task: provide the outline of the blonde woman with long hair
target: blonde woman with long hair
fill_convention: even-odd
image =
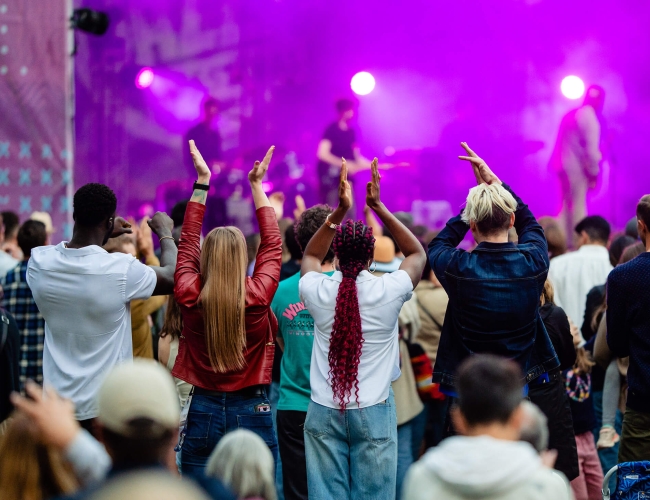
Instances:
[[[176,273],[174,296],[180,308],[184,323],[172,375],[196,387],[187,403],[187,418],[179,439],[183,475],[202,476],[211,452],[226,433],[237,428],[247,428],[259,435],[269,447],[273,455],[277,457],[277,441],[272,422],[271,410],[265,387],[270,384],[278,322],[269,307],[279,282],[282,253],[282,243],[275,212],[262,188],[262,181],[271,160],[274,147],[270,148],[262,162],[256,162],[248,177],[252,191],[261,238],[252,277],[246,277],[247,253],[244,235],[235,227],[217,227],[208,232],[201,249],[200,238],[210,178],[210,170],[194,143],[190,140],[190,150],[198,176],[183,222]]]

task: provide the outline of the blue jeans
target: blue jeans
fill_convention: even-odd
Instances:
[[[601,449],[597,451],[600,459],[604,475],[614,466],[618,464],[619,442],[611,448]],[[593,402],[596,421],[596,425],[593,431],[596,441],[598,440],[600,428],[602,424],[603,404],[603,391],[593,391],[591,394]],[[622,426],[623,416],[621,411],[616,409],[616,418],[614,427],[619,436],[622,431]],[[614,488],[616,477],[615,473],[610,481],[610,488]]]
[[[386,401],[366,408],[341,411],[337,409],[322,406],[312,401],[309,406],[305,423],[305,445],[308,487],[310,500],[338,500],[355,499],[391,500],[395,499],[397,463],[397,432],[395,404],[391,389],[390,396]]]
[[[258,405],[270,405],[267,396],[249,397],[233,392],[218,397],[194,394],[191,403],[187,419],[185,435],[181,448],[181,468],[184,476],[194,477],[203,475],[209,457],[222,437],[227,433],[240,428],[244,428],[256,433],[267,443],[275,459],[278,453],[277,440],[273,425],[273,419],[270,411],[266,412],[257,411]]]
[[[274,431],[277,437],[277,407],[279,399],[279,382],[273,382],[269,387],[269,400],[271,405],[274,427]],[[276,478],[275,476],[277,495],[277,500],[284,500],[283,482],[282,463],[279,452],[276,458]]]
[[[423,439],[426,422],[427,412],[426,414],[426,407],[423,411],[411,420],[397,427],[398,443],[398,456],[396,482],[396,500],[401,498],[402,485],[409,467],[418,460],[421,444]]]

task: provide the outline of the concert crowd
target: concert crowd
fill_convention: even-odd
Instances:
[[[36,213],[21,223],[11,211],[2,212],[0,352],[0,498],[21,500],[70,499],[403,499],[598,499],[607,471],[618,463],[650,460],[650,194],[641,198],[625,231],[617,232],[598,214],[580,217],[567,235],[566,222],[547,217],[537,219],[512,186],[463,142],[459,162],[476,181],[462,209],[438,233],[416,223],[408,212],[393,212],[382,202],[380,165],[369,160],[365,207],[354,207],[349,175],[366,159],[346,162],[329,150],[322,154],[330,180],[324,191],[329,203],[306,207],[298,196],[293,217],[286,217],[282,192],[267,196],[262,182],[272,164],[273,148],[247,174],[258,232],[245,234],[235,226],[210,227],[204,220],[210,203],[211,169],[192,139],[188,146],[196,182],[171,211],[138,221],[117,215],[117,198],[109,186],[94,183],[81,186],[73,196],[74,228],[70,241],[50,242],[53,229],[48,213]]]

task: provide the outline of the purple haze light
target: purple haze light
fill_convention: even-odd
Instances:
[[[356,74],[352,77],[351,82],[351,87],[354,92],[358,95],[366,95],[370,93],[375,87],[375,78],[369,73],[364,71]]]
[[[154,73],[152,69],[148,67],[143,67],[138,73],[135,80],[135,84],[138,89],[144,89],[150,87],[154,80]]]
[[[579,77],[574,75],[571,75],[564,78],[561,83],[561,91],[563,95],[569,99],[578,99],[584,95],[585,89],[585,84]]]

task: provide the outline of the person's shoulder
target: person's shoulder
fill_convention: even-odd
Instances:
[[[573,497],[569,483],[563,474],[554,470],[544,466],[540,466],[532,475],[529,481],[526,482],[524,488],[531,489],[541,494],[539,498],[551,498],[559,500],[569,500]]]
[[[618,265],[609,272],[608,280],[627,279],[625,278],[644,275],[643,271],[650,271],[650,253],[644,254],[633,259],[626,263]]]
[[[291,293],[297,293],[298,291],[301,278],[300,276],[300,272],[295,274],[282,281],[280,281],[272,302],[273,304],[277,303],[284,302],[284,297]]]

